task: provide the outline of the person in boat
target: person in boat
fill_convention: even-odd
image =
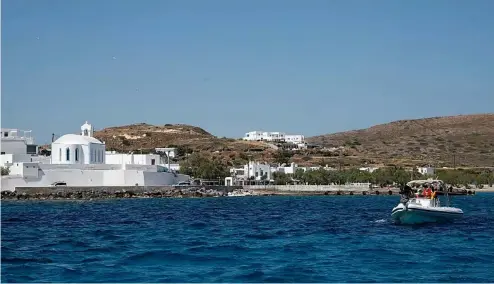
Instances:
[[[431,199],[436,199],[437,197],[437,190],[433,188],[432,187]]]
[[[430,186],[426,188],[424,192],[424,196],[429,199],[431,198],[432,194],[432,190]]]
[[[414,194],[414,192],[412,188],[410,186],[406,185],[402,187],[401,186],[400,193],[401,197],[400,202],[404,204],[405,204],[410,200],[408,199],[413,198]]]
[[[402,187],[401,186],[400,194],[405,196],[409,198],[412,197],[413,197],[413,190],[410,186],[406,185]]]

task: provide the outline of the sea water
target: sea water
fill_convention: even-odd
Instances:
[[[394,225],[390,218],[391,209],[399,202],[399,196],[239,197],[195,199],[130,199],[95,201],[42,201],[2,202],[1,282],[490,282],[494,281],[494,194],[454,197],[452,204],[465,210],[465,217],[450,224],[435,224],[416,226]]]

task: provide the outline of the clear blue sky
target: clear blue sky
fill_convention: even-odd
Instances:
[[[239,137],[249,130],[283,131],[309,136],[366,127],[394,120],[447,115],[494,112],[494,1],[455,0],[378,1],[206,0],[141,0],[68,0],[48,1],[2,0],[2,127],[32,129],[39,143],[48,141],[54,131],[57,135],[78,131],[81,124],[88,120],[98,128],[142,122],[154,124],[183,123],[199,126],[218,136]]]

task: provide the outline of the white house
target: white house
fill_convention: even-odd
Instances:
[[[22,161],[15,161],[3,165],[9,166],[10,172],[8,176],[2,176],[1,183],[2,190],[13,190],[17,187],[42,187],[51,186],[56,183],[71,186],[133,186],[137,185],[146,186],[156,186],[176,184],[181,181],[187,181],[191,177],[171,172],[168,168],[157,163],[158,156],[141,155],[136,158],[131,154],[124,154],[116,158],[110,155],[111,164],[107,163],[106,145],[97,139],[93,137],[93,128],[87,121],[81,128],[81,135],[68,134],[61,137],[52,143],[52,150],[51,163],[41,163],[27,158]],[[29,154],[14,154],[14,157],[24,157]],[[136,159],[140,164],[135,164]]]
[[[290,165],[281,165],[273,167],[271,167],[271,172],[276,172],[288,174],[294,174],[297,170],[299,168],[298,165],[292,162]]]
[[[256,131],[252,131],[244,134],[243,140],[252,141],[268,141],[272,142],[276,141],[287,142],[291,143],[298,144],[304,143],[305,139],[303,135],[288,135],[282,132],[270,132]]]
[[[118,153],[115,151],[106,151],[105,160],[106,164],[123,164],[146,165],[157,165],[165,167],[173,171],[180,171],[180,164],[168,164],[168,158],[157,154],[146,154],[124,153]]]
[[[285,142],[288,142],[296,144],[303,144],[305,142],[305,138],[304,135],[285,135]]]
[[[263,180],[263,175],[265,180],[271,180],[271,168],[269,164],[257,162],[250,161],[249,163],[240,168],[232,168],[230,171],[232,175],[239,179],[247,180],[253,177],[255,181],[256,180]]]
[[[172,158],[178,157],[177,156],[177,148],[169,147],[171,148],[155,148],[155,151],[158,153],[164,153],[167,157]]]
[[[423,175],[434,175],[435,171],[435,168],[428,166],[424,167],[417,167],[418,172],[422,174]]]
[[[125,164],[148,165],[163,165],[164,163],[160,155],[154,154],[140,154],[128,153],[130,154],[122,153],[118,153],[114,151],[106,151],[106,164]]]
[[[15,129],[1,128],[0,137],[1,135],[1,154],[37,154],[37,145],[33,143],[35,142],[31,135],[32,131],[30,130],[23,130]]]
[[[50,158],[48,157],[37,155],[38,147],[34,142],[34,138],[31,136],[32,130],[23,130],[2,128],[0,136],[1,138],[0,149],[1,153],[0,158],[0,166],[5,167],[10,167],[13,163],[30,162],[50,163]]]
[[[374,172],[376,170],[380,168],[377,167],[362,167],[358,169],[361,171],[366,171],[370,173]]]

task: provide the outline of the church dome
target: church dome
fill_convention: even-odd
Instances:
[[[103,144],[102,142],[97,139],[93,137],[73,134],[67,134],[62,136],[53,142],[53,143],[70,145],[87,145],[92,143],[95,144]]]

